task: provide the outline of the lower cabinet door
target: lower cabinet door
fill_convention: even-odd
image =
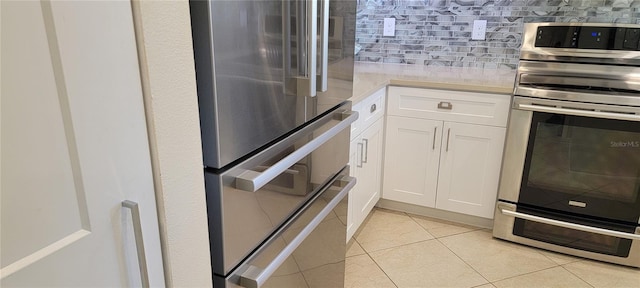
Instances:
[[[351,142],[350,163],[352,175],[356,177],[358,181],[354,189],[350,192],[347,226],[347,242],[360,226],[380,198],[381,184],[382,151],[383,133],[383,120],[380,119],[363,131],[361,135]]]
[[[442,121],[392,116],[388,116],[387,121],[385,143],[384,176],[382,197],[386,199],[428,207],[435,207],[438,171],[443,125]]]
[[[445,122],[444,124],[438,185],[436,207],[442,209],[492,219],[495,205],[506,128],[498,127],[450,122]]]

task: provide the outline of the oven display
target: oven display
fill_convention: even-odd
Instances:
[[[640,29],[634,28],[610,27],[574,26],[543,26],[538,28],[534,47],[559,48],[594,49],[609,50],[627,50],[634,51],[639,50],[640,34]]]

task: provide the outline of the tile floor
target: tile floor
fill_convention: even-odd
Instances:
[[[345,287],[483,287],[629,287],[640,288],[640,269],[631,268],[574,257],[516,244],[492,238],[490,230],[384,209],[375,208],[350,243],[347,253]]]

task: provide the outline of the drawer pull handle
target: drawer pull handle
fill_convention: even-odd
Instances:
[[[364,144],[364,149],[362,150],[367,151],[363,153],[364,155],[364,159],[363,157],[362,163],[367,163],[368,161],[368,139],[364,138],[362,140]]]
[[[334,114],[335,117],[342,117],[347,116],[346,118],[325,132],[321,134],[303,146],[263,171],[259,172],[252,170],[247,170],[235,177],[235,188],[241,190],[252,192],[256,192],[269,182],[287,170],[292,166],[305,157],[313,152],[352,124],[358,117],[358,113],[354,111],[340,113]]]
[[[450,134],[450,130],[452,129],[448,128],[447,135],[446,151],[444,152],[448,152],[449,150]]]
[[[364,161],[363,162],[364,156],[364,150],[363,143],[357,143],[358,150],[360,151],[360,157],[359,161],[356,159],[358,163],[355,165],[360,168],[364,166],[363,165]]]
[[[437,107],[439,108],[437,109],[452,110],[453,106],[451,102],[446,102],[442,101],[441,103],[440,101]]]
[[[372,113],[377,110],[377,108],[376,104],[372,104],[370,108],[370,113]]]

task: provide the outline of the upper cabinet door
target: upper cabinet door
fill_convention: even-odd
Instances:
[[[443,122],[439,121],[393,116],[387,116],[385,155],[384,165],[383,198],[422,206],[435,207],[437,181]]]
[[[121,205],[124,200],[138,202],[141,232],[145,239],[138,238],[144,245],[150,286],[165,286],[150,158],[131,8],[128,1],[1,1],[2,32],[1,139],[1,254],[0,286],[113,287],[140,286],[142,282],[139,270],[133,219],[139,218]]]
[[[461,123],[445,122],[443,131],[440,174],[438,182],[437,199],[436,208],[492,219],[495,205],[505,134],[505,128]]]

